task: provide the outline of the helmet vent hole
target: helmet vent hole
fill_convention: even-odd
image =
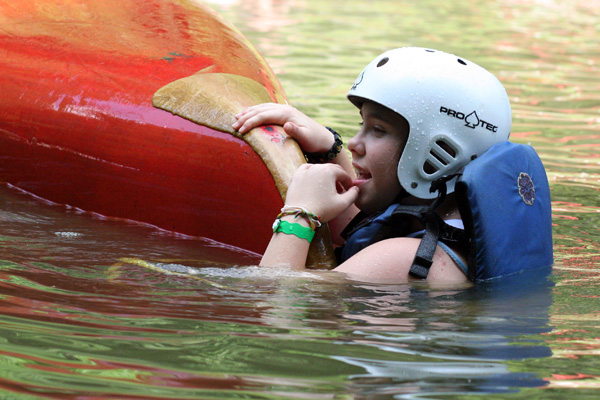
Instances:
[[[444,158],[442,154],[437,153],[432,150],[430,153],[431,157],[432,156],[440,163],[444,166],[448,165],[448,161]]]
[[[462,64],[463,65],[467,65],[467,64],[464,60],[460,59],[457,59],[458,63]]]
[[[436,141],[437,142],[435,143],[449,155],[453,158],[457,157],[456,156],[456,152],[447,142],[440,140]]]
[[[439,170],[428,161],[426,161],[423,166],[423,170],[426,174],[431,175],[438,171]]]
[[[378,68],[386,64],[389,60],[389,58],[387,57],[385,57],[379,61],[377,65]]]
[[[456,158],[457,152],[453,146],[444,140],[440,139],[441,140],[436,140],[435,144],[430,149],[428,158],[423,165],[423,172],[428,175],[432,175],[452,164]]]

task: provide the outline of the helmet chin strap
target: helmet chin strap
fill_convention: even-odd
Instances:
[[[432,203],[430,207],[432,211],[442,204],[445,200],[447,193],[447,183],[454,178],[461,175],[461,173],[454,173],[456,174],[446,175],[441,177],[433,181],[430,186],[430,193],[438,192],[437,196]],[[404,188],[401,184],[401,191],[395,199],[395,203],[401,203],[401,200],[411,196]]]
[[[431,209],[432,211],[444,202],[447,194],[447,186],[446,184],[453,176],[450,177],[444,176],[431,182],[430,193],[434,193],[436,192],[439,193],[431,205]]]
[[[431,182],[430,191],[431,193],[438,192],[438,194],[434,201],[431,205],[431,209],[432,211],[442,204],[445,200],[447,193],[447,182],[461,175],[463,173],[454,173],[456,174],[446,175],[441,177]]]

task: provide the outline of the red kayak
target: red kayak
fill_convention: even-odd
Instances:
[[[144,222],[176,233],[205,237],[260,253],[264,251],[271,236],[271,224],[281,207],[289,175],[302,161],[298,146],[277,127],[256,129],[246,138],[235,137],[228,129],[236,112],[248,105],[264,101],[285,102],[285,95],[270,68],[246,38],[214,12],[192,0],[0,0],[0,181],[54,202],[109,216]]]

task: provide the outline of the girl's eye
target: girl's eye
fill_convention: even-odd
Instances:
[[[377,125],[375,125],[372,129],[375,134],[378,135],[382,135],[386,133],[385,129]]]
[[[381,126],[381,125],[369,123],[364,121],[362,121],[358,123],[360,127],[361,127],[367,132],[371,132],[376,136],[381,136],[386,134],[387,132],[384,127]]]

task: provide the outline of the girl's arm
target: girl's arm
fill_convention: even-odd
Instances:
[[[340,166],[333,164],[304,164],[296,171],[289,186],[285,204],[290,207],[300,207],[320,217],[321,221],[325,223],[330,221],[348,209],[357,198],[359,189],[352,185],[352,179]],[[310,241],[302,237],[306,232],[310,233],[309,222],[307,218],[289,215],[281,218],[283,225],[299,225],[294,227],[298,234],[279,232],[275,232],[259,265],[266,266],[287,266],[297,269],[304,269]]]

